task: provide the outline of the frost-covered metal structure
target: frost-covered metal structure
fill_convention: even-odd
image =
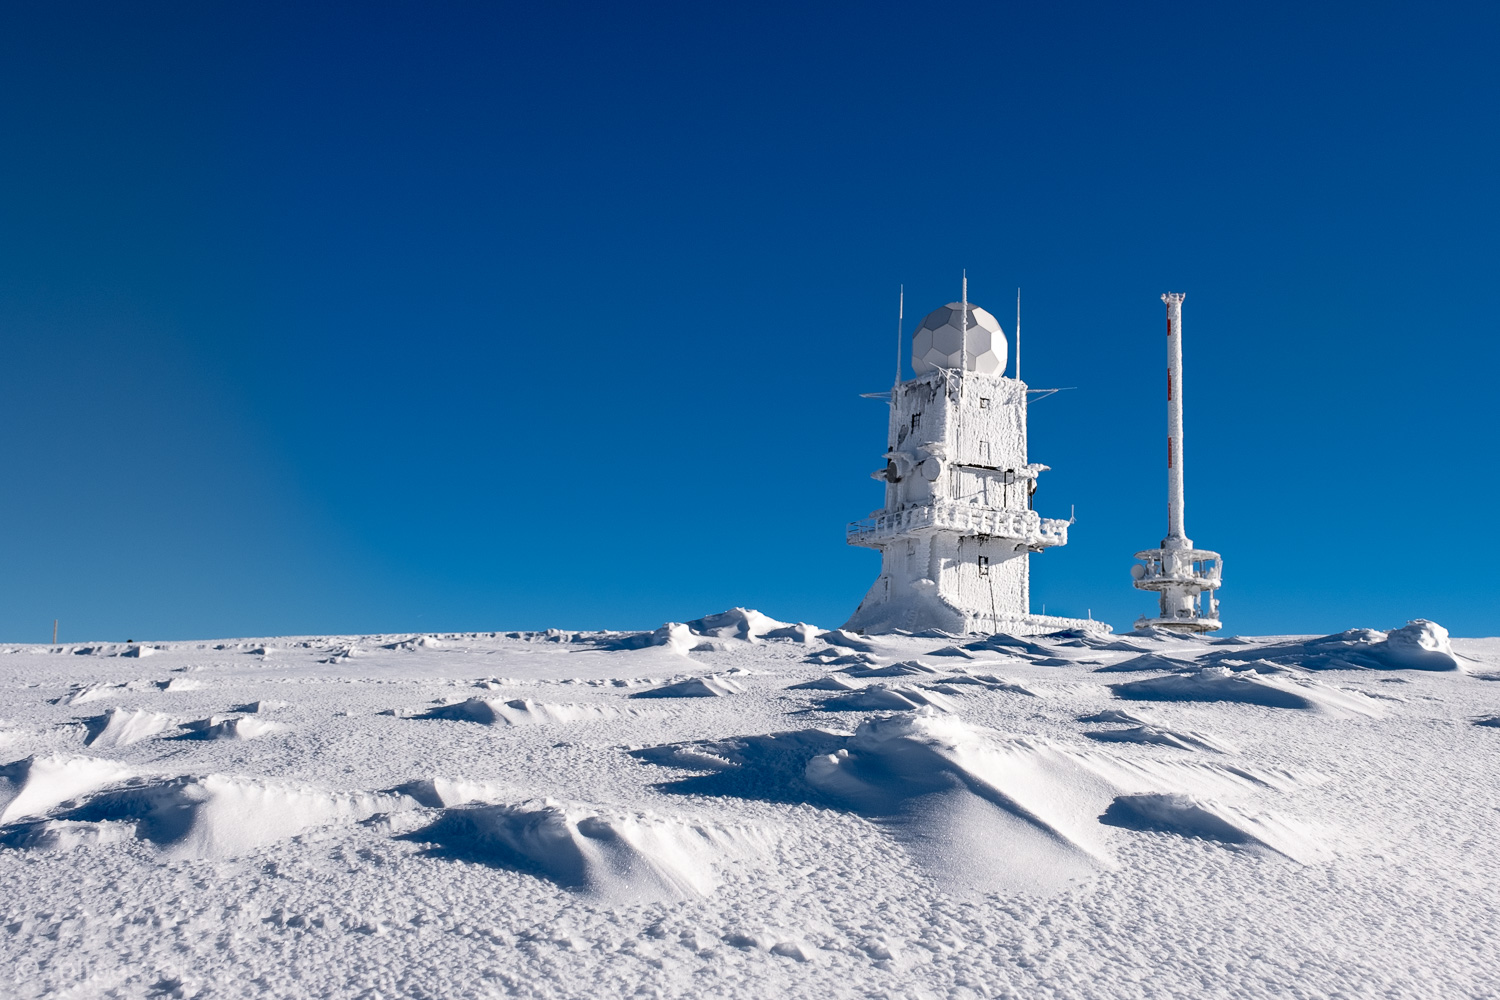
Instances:
[[[1135,588],[1159,594],[1159,614],[1155,619],[1139,618],[1136,629],[1155,627],[1198,633],[1218,630],[1221,626],[1217,599],[1214,592],[1221,586],[1222,562],[1219,553],[1195,548],[1185,532],[1183,421],[1183,367],[1181,313],[1185,293],[1163,293],[1167,311],[1168,372],[1167,377],[1168,430],[1167,453],[1169,530],[1159,549],[1137,552],[1135,558],[1142,561],[1132,567]]]
[[[920,323],[912,339],[912,380],[897,380],[889,396],[890,420],[884,467],[871,475],[885,483],[885,505],[868,518],[847,525],[847,542],[881,551],[881,573],[844,628],[870,633],[935,628],[950,632],[1035,634],[1073,627],[1109,632],[1109,626],[1089,620],[1032,615],[1029,606],[1029,555],[1067,542],[1070,521],[1042,517],[1031,506],[1039,475],[1049,467],[1027,460],[1027,386],[1018,378],[1005,377],[1009,343],[995,316],[965,299],[936,309]]]

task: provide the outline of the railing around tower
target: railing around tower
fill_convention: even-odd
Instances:
[[[954,531],[967,535],[990,536],[1015,540],[1039,547],[1066,545],[1069,521],[1043,518],[1032,510],[1008,510],[971,505],[938,502],[879,514],[847,525],[847,542],[854,545],[869,545],[902,535],[927,531]]]
[[[1135,555],[1142,562],[1134,567],[1132,573],[1137,590],[1160,591],[1173,588],[1185,588],[1193,592],[1212,591],[1220,587],[1222,578],[1222,560],[1218,553],[1207,550],[1156,550],[1141,551]]]

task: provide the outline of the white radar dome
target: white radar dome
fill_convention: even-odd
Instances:
[[[921,374],[936,368],[956,369],[962,366],[970,371],[991,375],[1003,375],[1007,363],[1008,342],[997,320],[987,311],[972,304],[968,307],[967,344],[964,333],[964,305],[955,301],[934,311],[921,322],[912,340],[912,366],[915,373]]]

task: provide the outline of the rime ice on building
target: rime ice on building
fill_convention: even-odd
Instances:
[[[1181,311],[1184,293],[1167,293],[1161,296],[1167,307],[1168,371],[1167,375],[1168,433],[1167,449],[1169,530],[1159,549],[1137,552],[1135,558],[1142,561],[1131,568],[1136,588],[1159,593],[1159,616],[1151,620],[1143,617],[1136,622],[1136,629],[1155,627],[1196,633],[1219,630],[1218,602],[1213,592],[1221,586],[1222,562],[1218,552],[1196,549],[1185,533],[1182,344]]]
[[[848,525],[847,542],[881,551],[881,574],[844,627],[870,633],[931,628],[960,633],[977,631],[1031,634],[1078,627],[1108,632],[1108,626],[1092,621],[1029,614],[1029,554],[1066,544],[1070,521],[1043,518],[1032,509],[1032,496],[1045,465],[1027,461],[1027,386],[1017,378],[1005,378],[1008,344],[999,323],[988,311],[963,302],[940,307],[923,320],[912,339],[913,379],[897,382],[890,396],[890,427],[884,468],[871,475],[885,483],[885,506],[868,518]]]

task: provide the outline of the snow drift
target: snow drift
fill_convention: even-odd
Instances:
[[[112,749],[130,745],[172,728],[176,725],[172,718],[163,714],[150,712],[144,709],[130,710],[116,707],[103,715],[84,720],[88,735],[85,739],[85,745],[97,749]]]
[[[28,816],[42,815],[61,804],[128,777],[132,773],[129,768],[112,761],[84,756],[53,755],[40,757],[31,757],[0,767],[0,825]]]
[[[663,646],[682,656],[694,651],[709,652],[726,648],[726,643],[717,640],[738,640],[753,643],[769,640],[787,640],[800,643],[810,643],[819,632],[818,627],[802,623],[791,624],[778,621],[752,609],[735,608],[685,623],[669,622],[652,631],[613,636],[596,642],[599,649],[624,651]]]
[[[897,711],[917,709],[925,707],[945,712],[955,711],[956,706],[944,694],[907,685],[897,685],[891,686],[876,684],[858,691],[824,700],[821,707],[829,711]]]
[[[1031,697],[1042,697],[1037,692],[1020,683],[989,673],[957,674],[946,678],[939,684],[930,685],[931,690],[947,693],[955,693],[955,688],[977,687],[989,690],[1023,695]]]
[[[1370,629],[1353,629],[1337,634],[1306,640],[1296,640],[1265,646],[1255,650],[1255,656],[1267,661],[1312,670],[1350,669],[1456,671],[1462,668],[1453,650],[1448,631],[1442,625],[1423,619],[1418,619],[1388,633]],[[1213,651],[1203,658],[1205,662],[1216,662],[1238,658],[1235,649]]]
[[[232,717],[213,716],[185,724],[188,731],[175,738],[183,740],[250,740],[270,735],[286,727],[281,724],[249,716]]]
[[[1096,672],[1105,673],[1159,671],[1179,671],[1196,667],[1193,662],[1168,657],[1153,653],[1145,653],[1120,662],[1097,668]]]
[[[778,621],[755,610],[736,607],[727,611],[701,618],[687,623],[688,629],[696,635],[712,638],[730,638],[753,642],[763,639],[788,639],[792,641],[805,643],[811,640],[819,630],[814,626],[803,623],[791,624]]]
[[[1252,814],[1212,800],[1172,793],[1148,793],[1118,797],[1103,816],[1104,822],[1135,829],[1152,830],[1211,840],[1232,845],[1266,849],[1303,863],[1325,860],[1331,853],[1318,841],[1311,827],[1271,813]]]
[[[689,678],[633,694],[628,697],[635,698],[684,698],[721,697],[742,692],[743,688],[735,682],[725,677],[715,676]]]
[[[351,824],[384,812],[412,809],[416,803],[408,796],[385,792],[334,792],[253,778],[213,774],[164,778],[138,778],[125,782],[121,787],[96,793],[79,806],[59,816],[65,820],[91,822],[132,822],[138,838],[150,841],[174,857],[213,858],[232,857],[318,827]]]
[[[846,692],[860,690],[863,686],[844,676],[837,674],[832,674],[799,683],[789,685],[786,690],[804,690]]]
[[[878,667],[860,663],[844,667],[842,671],[852,677],[868,678],[915,676],[933,676],[943,672],[916,660],[909,660]]]
[[[1126,729],[1085,732],[1084,736],[1099,742],[1133,743],[1147,745],[1161,745],[1186,750],[1207,750],[1219,753],[1234,753],[1237,749],[1225,741],[1200,733],[1189,731],[1177,731],[1149,724]]]
[[[1178,765],[1157,761],[1126,761],[1071,750],[1046,740],[1005,737],[954,718],[923,712],[866,721],[841,751],[813,758],[806,766],[805,781],[814,788],[864,814],[882,819],[882,825],[898,837],[940,881],[953,887],[1049,891],[1112,862],[1099,816],[1122,794],[1217,788],[1234,794],[1252,786],[1272,787],[1290,777],[1208,765]]]
[[[1083,751],[1044,739],[1009,737],[924,708],[865,721],[852,736],[819,729],[639,749],[631,755],[658,766],[705,772],[660,786],[663,790],[698,796],[732,796],[839,808],[863,815],[906,847],[917,865],[949,889],[1053,892],[1071,880],[1113,863],[1101,814],[1122,794],[1179,793],[1222,798],[1289,788],[1316,777],[1271,770],[1187,760],[1125,759],[1104,752]]]
[[[35,851],[67,851],[129,841],[135,838],[134,828],[130,823],[49,820],[12,827],[0,834],[0,843],[12,848]]]
[[[412,717],[418,719],[431,719],[475,722],[487,725],[513,726],[568,723],[606,718],[620,714],[618,710],[605,706],[570,704],[552,704],[525,699],[504,700],[500,699],[471,698],[464,701],[436,707]]]
[[[1266,677],[1253,670],[1237,672],[1225,666],[1208,666],[1191,673],[1174,674],[1109,686],[1117,696],[1125,699],[1159,701],[1233,702],[1270,707],[1314,711],[1332,715],[1378,716],[1384,713],[1375,701],[1359,693],[1345,691],[1315,682],[1285,677]]]
[[[676,899],[709,894],[716,885],[714,866],[763,852],[768,840],[756,831],[726,829],[681,819],[546,799],[515,804],[477,805],[448,809],[434,824],[408,835],[408,839],[437,844],[452,854],[540,875],[563,887],[616,901],[640,901]]]

